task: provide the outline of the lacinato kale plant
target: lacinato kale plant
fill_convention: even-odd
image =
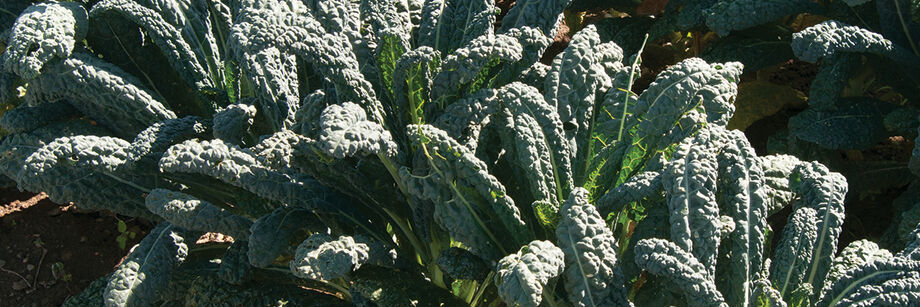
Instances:
[[[742,132],[726,128],[734,113],[743,63],[687,58],[662,70],[644,90],[634,92],[646,43],[617,42],[590,24],[573,35],[570,44],[547,65],[538,61],[551,43],[570,1],[519,0],[496,25],[499,10],[492,1],[414,0],[103,0],[90,3],[49,1],[25,6],[5,36],[0,87],[4,101],[14,106],[0,120],[7,134],[0,142],[0,173],[26,191],[45,191],[52,200],[154,221],[157,225],[113,271],[67,302],[67,306],[227,305],[494,306],[621,306],[640,305],[813,306],[907,304],[920,300],[920,228],[913,231],[905,248],[888,252],[869,241],[857,241],[838,252],[847,181],[821,164],[783,155],[758,156]],[[771,230],[766,218],[785,210],[791,212],[783,230]],[[231,236],[232,243],[197,242],[207,231]],[[748,26],[735,21],[716,33]]]

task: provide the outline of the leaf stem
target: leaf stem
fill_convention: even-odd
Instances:
[[[637,52],[634,60],[630,68],[630,75],[629,75],[627,88],[625,90],[626,94],[624,100],[623,109],[620,120],[620,125],[618,130],[617,141],[621,140],[625,124],[628,104],[631,92],[632,93],[631,89],[634,84],[634,78],[638,64],[640,63],[641,55],[646,45],[649,35],[647,32],[644,37],[643,42],[640,48]]]

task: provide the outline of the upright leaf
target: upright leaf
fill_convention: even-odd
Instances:
[[[588,192],[582,188],[575,188],[570,194],[568,199],[560,210],[560,221],[556,231],[557,243],[565,255],[565,287],[571,303],[580,306],[630,306],[633,304],[627,300],[624,277],[617,263],[617,245],[613,234],[592,204],[588,203]]]

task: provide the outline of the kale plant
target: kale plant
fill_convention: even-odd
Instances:
[[[17,105],[0,119],[8,134],[0,143],[0,172],[26,190],[47,192],[51,200],[148,219],[158,224],[115,270],[64,305],[287,305],[436,306],[440,305],[611,306],[656,304],[721,305],[814,305],[908,303],[920,297],[919,229],[906,248],[893,255],[870,242],[853,244],[837,254],[847,181],[817,162],[804,162],[789,156],[757,156],[741,132],[727,129],[743,65],[688,58],[662,71],[642,93],[633,92],[643,48],[627,52],[590,25],[575,34],[570,45],[547,65],[538,62],[554,35],[568,1],[518,1],[496,27],[497,9],[491,1],[451,1],[103,0],[90,4],[48,1],[27,7],[11,27],[3,56],[0,89],[6,102]],[[766,218],[790,206],[793,211],[778,243],[773,245]],[[197,243],[206,231],[232,236],[233,243]]]

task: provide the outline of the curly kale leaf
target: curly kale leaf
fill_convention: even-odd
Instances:
[[[78,111],[66,102],[52,102],[50,103],[43,103],[33,106],[22,104],[11,110],[5,111],[0,119],[0,124],[7,133],[19,133],[28,132],[49,124],[74,116]]]
[[[348,209],[332,204],[327,200],[334,192],[323,186],[310,177],[300,174],[290,174],[268,168],[257,161],[257,157],[251,152],[232,145],[227,144],[220,140],[204,141],[191,140],[174,145],[168,149],[159,163],[160,170],[167,172],[186,173],[207,175],[265,198],[295,206],[313,209],[329,210],[337,212]]]
[[[129,147],[126,151],[130,157],[126,164],[123,168],[127,171],[136,171],[152,173],[156,172],[158,162],[169,147],[174,144],[194,138],[202,138],[207,136],[208,127],[209,121],[193,116],[187,116],[185,117],[165,120],[151,125],[139,133],[134,138]]]
[[[818,110],[833,111],[837,109],[837,101],[840,97],[841,93],[848,84],[850,77],[856,74],[862,65],[862,56],[858,54],[848,53],[839,53],[827,57],[822,61],[818,72],[809,89],[809,96],[808,103],[811,108]]]
[[[384,123],[384,111],[372,85],[361,72],[359,63],[346,36],[338,33],[324,33],[323,28],[319,22],[313,18],[306,8],[298,4],[288,5],[267,5],[263,4],[244,8],[239,22],[234,24],[229,41],[230,48],[245,63],[244,70],[257,76],[257,83],[274,82],[273,77],[260,77],[284,73],[276,68],[264,67],[260,54],[279,52],[291,53],[310,63],[317,73],[329,79],[335,86],[335,92],[340,102],[349,101],[361,103],[372,120],[380,124]],[[282,127],[290,126],[298,104],[297,98],[297,83],[284,84],[287,96],[283,105],[273,105],[272,92],[265,93],[260,100],[276,131],[280,131]]]
[[[573,144],[567,144],[564,140],[565,136],[562,122],[554,107],[545,100],[535,88],[515,82],[501,88],[496,92],[496,97],[505,109],[500,118],[496,120],[497,124],[507,129],[499,133],[508,151],[508,158],[516,172],[527,175],[522,176],[522,185],[529,187],[532,196],[538,201],[548,204],[550,208],[533,208],[544,222],[556,219],[558,208],[574,185],[571,161],[571,151]]]
[[[762,24],[773,21],[788,15],[793,15],[805,12],[814,12],[821,9],[820,5],[809,0],[722,0],[717,2],[706,10],[706,25],[714,32],[721,36],[727,36],[731,31],[744,30]],[[750,14],[755,11],[757,14]]]
[[[775,249],[770,275],[771,280],[776,287],[782,297],[789,301],[792,297],[795,290],[803,285],[809,264],[814,258],[813,250],[815,242],[818,238],[818,230],[815,221],[818,217],[815,209],[806,207],[796,209],[790,217],[782,233],[779,245]]]
[[[108,283],[104,294],[105,306],[143,306],[152,305],[162,295],[162,291],[168,286],[171,275],[185,259],[188,254],[188,248],[185,238],[189,234],[180,228],[165,221],[149,232],[139,244],[135,246],[127,257],[116,269]]]
[[[915,62],[915,58],[909,51],[885,38],[881,35],[861,28],[833,20],[828,20],[793,34],[791,45],[796,56],[804,61],[813,62],[840,52],[850,52],[871,53],[888,57],[898,62],[906,64],[911,64]]]
[[[654,195],[662,190],[661,173],[654,171],[646,171],[629,178],[626,182],[608,191],[596,201],[597,210],[602,214],[606,215],[612,212],[618,212],[625,206],[631,203],[640,201],[645,198]]]
[[[498,10],[494,5],[494,1],[484,1],[436,0],[434,1],[426,1],[422,9],[421,22],[419,26],[418,40],[420,46],[428,46],[445,54],[449,54],[467,44],[476,38],[492,32],[492,26],[495,20]]]
[[[393,140],[391,134],[378,123],[367,120],[365,111],[357,104],[347,102],[339,105],[331,105],[322,112],[319,119],[319,130],[318,147],[328,155],[340,159],[355,156],[359,153],[363,155],[378,154],[386,156],[396,156],[397,146]]]
[[[742,132],[735,130],[727,132],[730,139],[718,155],[719,167],[719,180],[717,188],[719,199],[723,209],[736,226],[727,238],[729,248],[719,252],[730,261],[728,274],[730,278],[720,279],[717,283],[730,305],[749,305],[753,297],[750,291],[756,278],[761,272],[765,256],[763,252],[767,229],[767,195],[764,189],[764,172],[759,159]]]
[[[139,176],[117,170],[130,158],[124,150],[130,145],[125,140],[111,137],[88,136],[61,137],[50,142],[31,154],[25,161],[16,177],[20,187],[32,191],[45,191],[51,200],[60,203],[72,202],[84,208],[98,210],[107,209],[121,214],[160,220],[144,207],[142,194],[156,183],[153,177]]]
[[[871,98],[856,97],[837,100],[837,110],[828,111],[818,108],[810,108],[790,118],[788,126],[791,135],[799,139],[820,145],[822,147],[830,149],[865,149],[871,147],[887,136],[883,120],[888,111],[892,109],[891,105]]]
[[[216,232],[230,236],[237,240],[246,240],[250,235],[251,221],[211,204],[184,193],[157,188],[150,191],[144,201],[147,209],[175,225],[194,231],[209,232]]]
[[[437,258],[437,266],[448,275],[455,279],[476,280],[481,280],[485,279],[490,271],[490,268],[478,257],[466,250],[458,247],[451,247],[442,251]]]
[[[914,305],[920,298],[920,262],[897,259],[881,259],[865,263],[847,271],[844,275],[828,286],[814,306],[876,306],[880,305],[899,306]]]
[[[590,138],[592,119],[594,112],[594,104],[598,93],[604,93],[603,85],[611,82],[599,62],[599,57],[594,51],[600,43],[600,39],[594,26],[590,25],[574,35],[570,44],[565,50],[554,58],[552,67],[545,80],[544,93],[546,101],[555,104],[560,119],[565,126],[565,137],[569,144],[570,156],[573,166],[575,178],[582,178],[589,158],[588,142]],[[583,183],[575,182],[576,186]]]
[[[784,233],[775,257],[772,278],[785,298],[803,284],[809,284],[811,288],[820,290],[831,266],[832,257],[836,250],[839,234],[841,233],[844,216],[843,200],[847,190],[846,180],[841,174],[832,172],[816,161],[798,165],[790,178],[792,190],[802,196]],[[800,228],[804,231],[794,231]],[[806,217],[813,213],[813,217]],[[799,211],[805,214],[800,216]]]
[[[294,258],[290,263],[290,270],[298,277],[326,281],[342,277],[359,268],[370,260],[370,248],[367,244],[356,242],[354,238],[349,236],[340,236],[337,240],[325,234],[313,234],[297,247]]]
[[[501,32],[506,32],[513,28],[519,28],[526,26],[537,28],[548,37],[554,37],[556,33],[558,26],[562,19],[562,14],[564,10],[573,0],[555,0],[551,1],[531,0],[523,0],[521,1],[516,1],[514,6],[508,12],[502,20]]]
[[[64,137],[69,137],[79,135],[98,135],[102,136],[110,134],[107,130],[84,120],[73,120],[69,121],[55,122],[28,132],[7,135],[0,140],[0,174],[15,180],[25,160],[33,153],[57,138]]]
[[[723,129],[702,129],[695,138],[689,138],[679,144],[674,153],[674,157],[665,167],[662,173],[662,183],[667,194],[667,203],[671,213],[669,220],[671,224],[670,231],[672,241],[684,251],[690,252],[705,267],[707,274],[714,277],[717,254],[720,238],[719,231],[722,225],[719,220],[719,205],[716,201],[716,181],[718,170],[718,163],[713,146],[718,146],[716,134],[725,133]]]
[[[473,151],[478,150],[478,144],[483,128],[491,122],[491,116],[502,109],[500,101],[496,96],[498,92],[494,89],[483,89],[466,96],[449,105],[444,109],[442,114],[436,118],[432,125],[446,132],[449,136]]]
[[[30,80],[38,76],[45,65],[53,59],[65,59],[70,55],[77,43],[84,39],[88,28],[87,13],[78,2],[50,2],[35,4],[25,9],[12,27],[5,51],[0,58],[5,67],[26,80]]]
[[[629,127],[624,133],[624,142],[628,142],[619,167],[616,181],[617,185],[642,170],[647,162],[660,151],[673,144],[660,144],[667,132],[673,128],[686,129],[683,125],[673,125],[691,110],[701,106],[705,114],[705,122],[722,126],[726,124],[734,111],[733,99],[737,94],[737,84],[742,71],[742,64],[734,62],[723,64],[710,64],[698,58],[690,58],[670,67],[658,75],[657,79],[641,95],[631,111],[634,117],[624,127]]]
[[[212,118],[213,124],[213,133],[214,137],[235,145],[242,145],[245,138],[249,132],[250,127],[253,125],[257,110],[254,105],[240,104],[232,104],[223,109],[216,111]]]
[[[678,285],[686,295],[688,306],[727,306],[722,295],[717,289],[713,281],[713,277],[701,263],[692,255],[670,241],[659,239],[646,239],[638,242],[635,249],[636,256],[635,260],[638,265],[650,273],[664,277]]]
[[[422,121],[424,114],[432,114],[436,104],[432,103],[432,98],[430,94],[435,76],[440,71],[441,53],[427,46],[422,46],[403,53],[397,61],[393,70],[393,80],[392,89],[396,112],[399,112],[398,117],[401,124],[417,123]]]
[[[565,286],[570,302],[579,306],[631,306],[631,302],[627,301],[624,276],[617,265],[617,245],[612,232],[592,204],[588,203],[588,191],[582,188],[575,188],[570,194],[568,199],[559,211],[560,220],[556,230],[557,243],[564,253],[565,259]]]
[[[561,274],[564,267],[564,253],[551,242],[536,240],[523,247],[516,253],[509,255],[499,260],[495,277],[495,281],[500,296],[505,303],[514,306],[538,306],[542,300],[544,289],[551,279]]]
[[[878,260],[883,260],[892,258],[893,256],[891,252],[885,249],[880,248],[876,243],[863,239],[851,243],[837,254],[833,261],[831,266],[825,279],[825,289],[838,280],[843,277],[851,270],[861,265]]]
[[[48,65],[43,73],[30,82],[26,97],[27,101],[43,102],[64,99],[69,100],[74,107],[82,113],[121,136],[132,136],[151,125],[164,120],[176,118],[176,115],[160,102],[156,97],[140,86],[141,82],[123,70],[92,55],[81,53],[74,53],[67,60]]]
[[[468,245],[473,253],[488,260],[497,260],[508,245],[523,244],[529,236],[529,231],[512,199],[508,196],[504,186],[495,177],[488,173],[488,166],[475,156],[471,151],[448,136],[444,131],[428,125],[410,125],[407,129],[409,139],[418,150],[421,160],[428,162],[414,173],[401,170],[400,175],[406,184],[410,194],[437,202],[434,213],[436,222],[457,240]]]
[[[99,18],[106,14],[114,13],[122,16],[142,27],[156,45],[161,49],[162,53],[183,79],[198,88],[212,87],[216,86],[209,77],[209,71],[199,63],[197,54],[190,43],[183,37],[182,31],[173,24],[180,21],[185,21],[183,17],[189,12],[183,8],[175,7],[163,8],[163,12],[175,14],[173,18],[165,17],[156,10],[146,7],[140,3],[127,0],[104,0],[95,4],[89,12],[90,18]],[[171,1],[167,1],[168,4],[176,4]],[[174,19],[171,24],[167,19]],[[203,43],[196,40],[195,43]]]
[[[788,155],[771,155],[758,157],[762,166],[764,174],[765,192],[768,211],[768,216],[773,214],[792,203],[796,197],[795,193],[791,189],[789,179],[795,168],[801,161],[794,156]]]
[[[444,60],[439,73],[434,77],[430,95],[437,98],[437,102],[441,105],[445,105],[454,101],[459,98],[483,88],[497,87],[503,84],[494,84],[496,77],[507,64],[515,63],[521,60],[523,55],[523,46],[516,38],[505,35],[496,35],[488,34],[476,38],[468,44],[449,55]]]
[[[524,27],[512,29],[502,34],[506,36],[516,38],[521,45],[523,49],[521,60],[516,63],[510,68],[506,68],[503,76],[499,77],[509,81],[522,79],[522,75],[529,69],[538,63],[544,52],[548,48],[552,42],[551,38],[544,36],[540,30],[530,27],[524,26]],[[542,85],[538,87],[542,88]]]

